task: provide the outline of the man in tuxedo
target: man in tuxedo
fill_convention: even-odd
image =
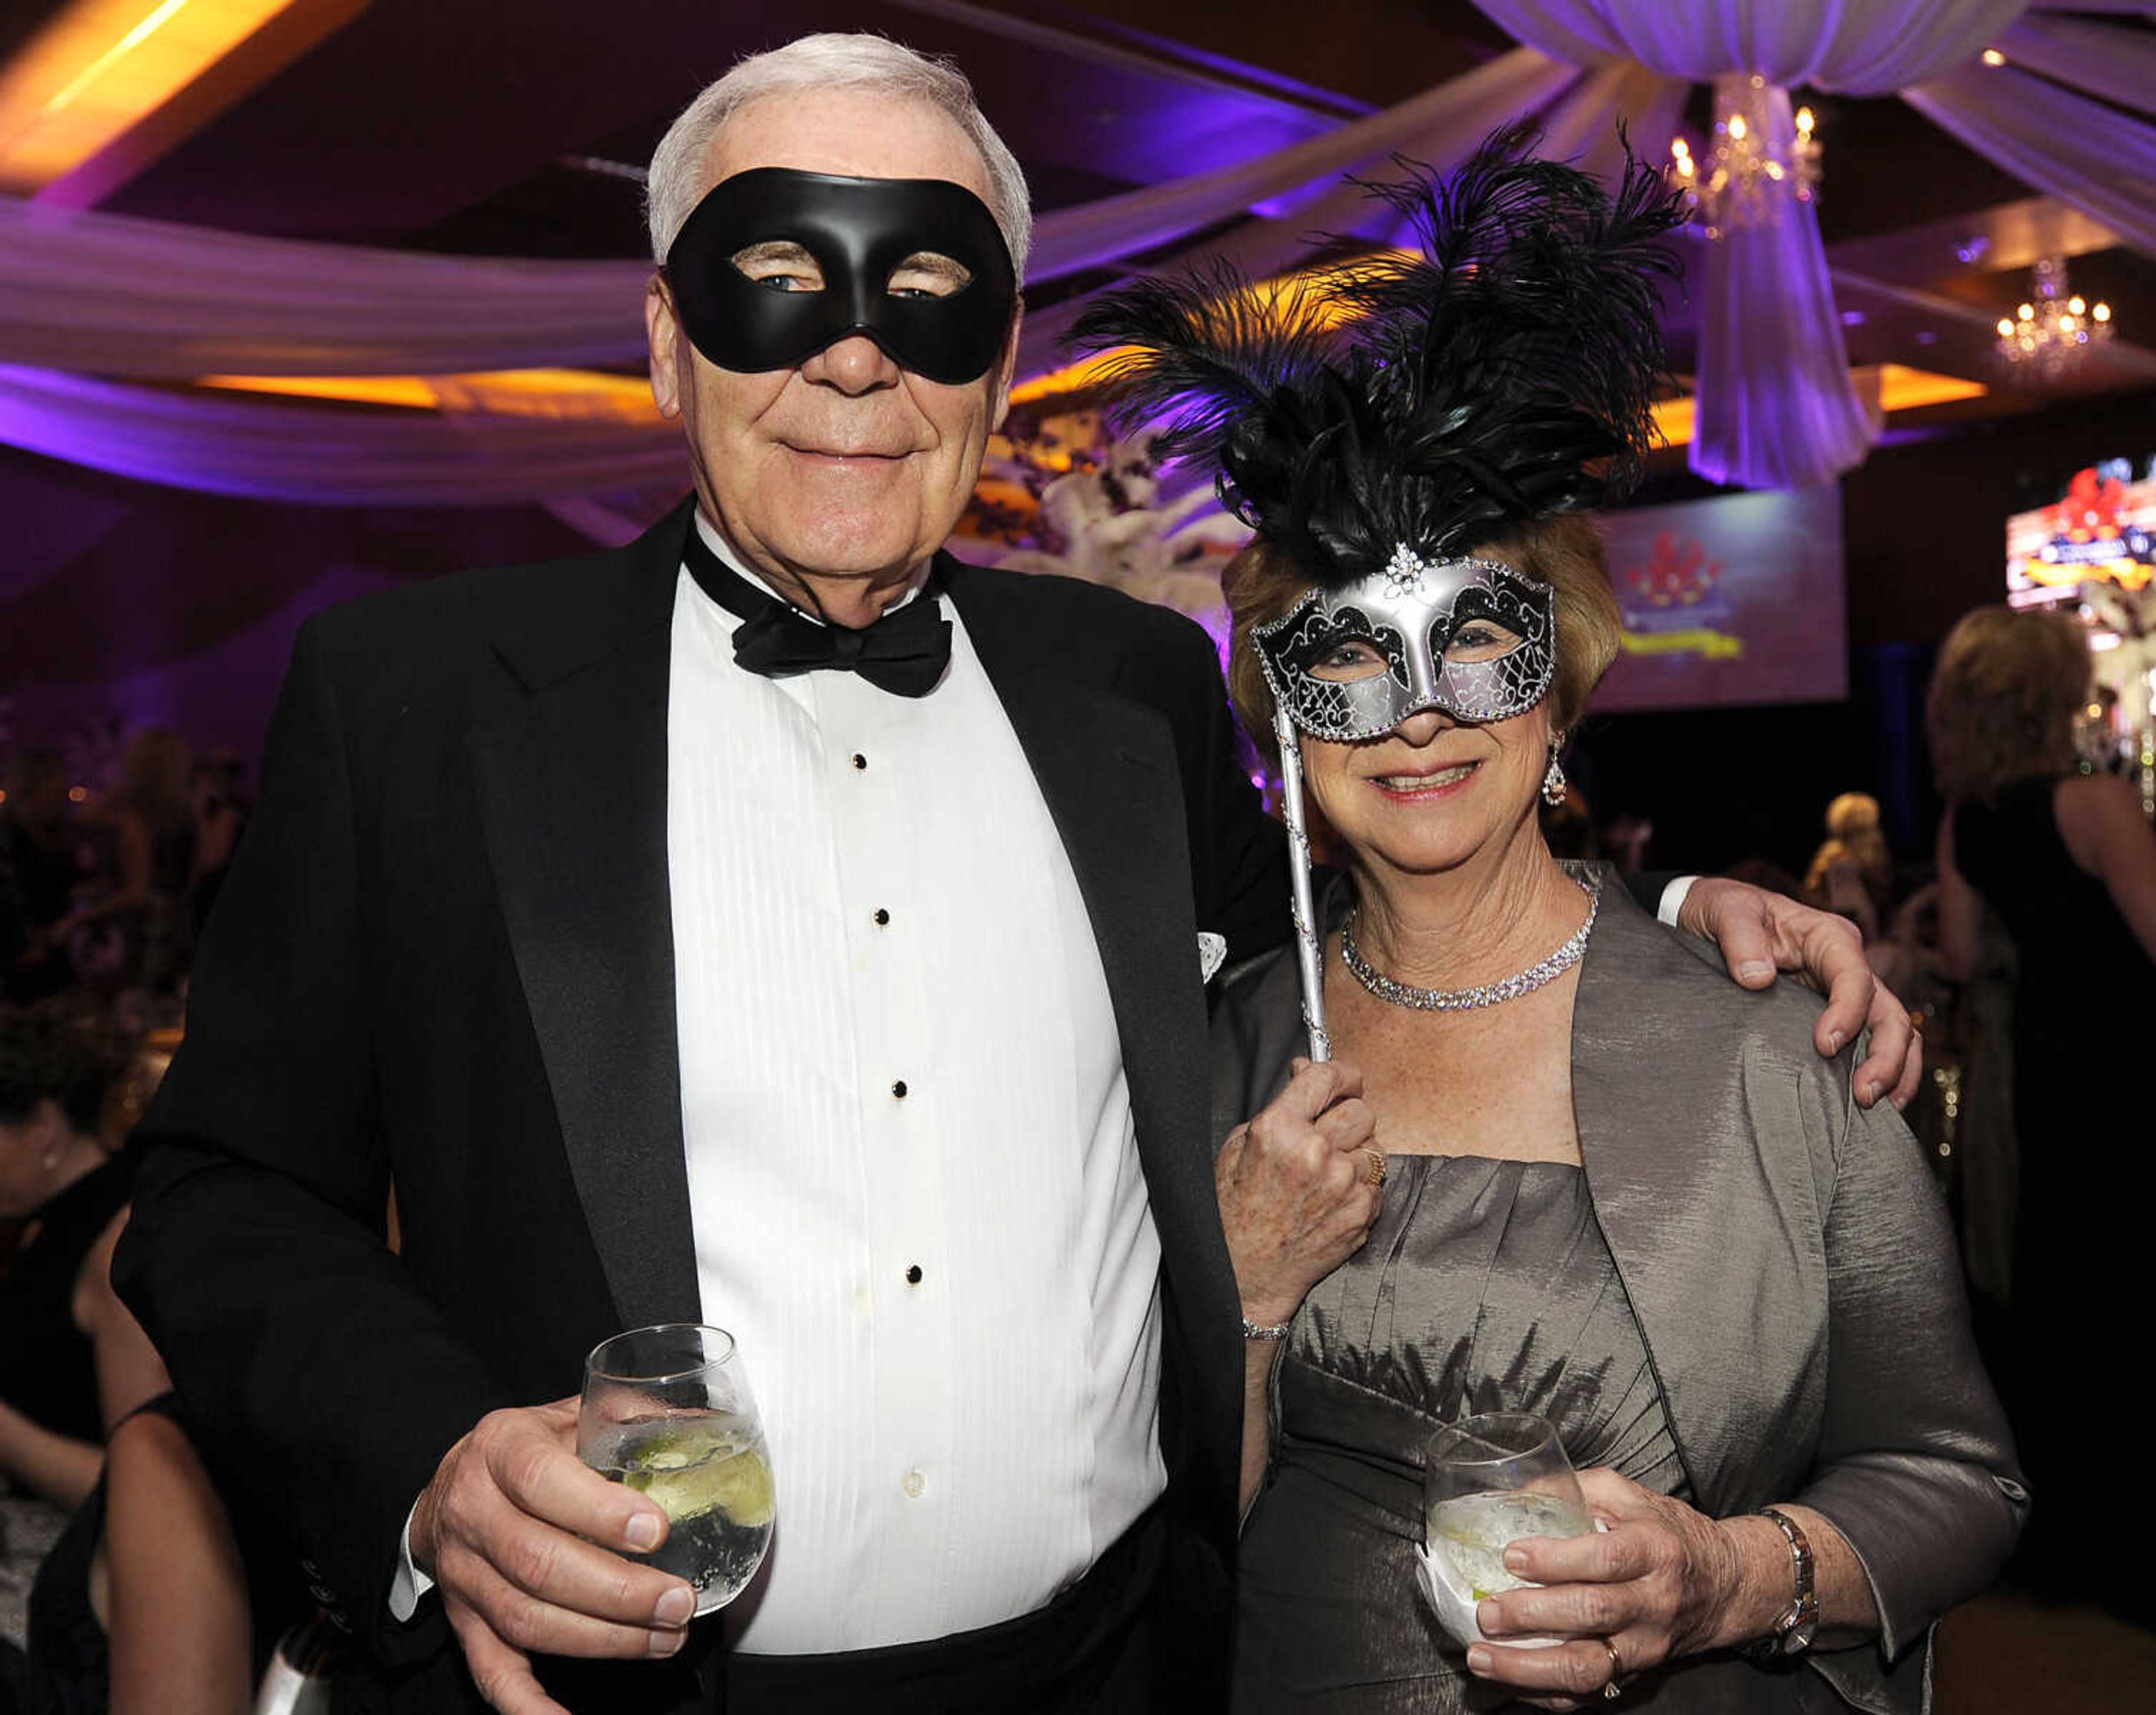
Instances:
[[[685,430],[696,498],[624,551],[444,579],[328,613],[303,629],[273,728],[260,804],[198,958],[187,1039],[160,1094],[119,1274],[203,1431],[290,1523],[315,1585],[365,1646],[355,1707],[501,1711],[1204,1709],[1224,1697],[1243,1365],[1238,1301],[1209,1171],[1200,931],[1242,957],[1285,933],[1283,845],[1241,773],[1211,645],[1184,620],[1088,586],[966,567],[942,552],[1008,399],[1028,227],[1023,177],[955,74],[877,39],[816,37],[745,63],[691,104],[654,158],[649,333],[655,398]],[[770,1561],[726,1620],[690,1627],[687,1585],[625,1558],[664,1529],[657,1507],[576,1460],[574,1402],[583,1353],[619,1328],[696,1319],[733,1331],[762,1404],[781,1499]],[[1320,1069],[1275,1104],[1284,1144],[1337,1153],[1344,1196],[1369,1129],[1348,1073]],[[1734,964],[1773,941],[1856,978],[1846,943],[1724,892],[1720,929]],[[1866,995],[1847,992],[1830,1015],[1856,1029]],[[382,1242],[393,1184],[402,1254]]]

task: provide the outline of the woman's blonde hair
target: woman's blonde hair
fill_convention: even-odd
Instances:
[[[1824,889],[1829,868],[1845,860],[1871,875],[1891,875],[1892,859],[1882,831],[1881,810],[1877,800],[1867,793],[1854,792],[1841,793],[1830,802],[1824,818],[1828,838],[1815,853],[1804,884],[1807,891],[1816,895]]]
[[[2063,771],[2071,762],[2073,721],[2088,694],[2091,674],[2086,630],[2076,619],[2056,612],[2020,614],[1999,604],[1979,608],[1962,617],[1943,644],[1926,701],[1927,722],[1935,774],[1942,794],[1950,802],[1984,801],[2015,781]]]
[[[1609,583],[1601,531],[1591,516],[1574,512],[1543,520],[1471,549],[1472,554],[1498,559],[1553,590],[1557,666],[1547,699],[1553,728],[1569,731],[1619,651],[1622,622]],[[1276,760],[1273,701],[1252,635],[1255,628],[1282,616],[1312,587],[1314,580],[1276,547],[1260,537],[1231,558],[1221,578],[1233,624],[1228,680],[1231,701],[1253,742],[1264,754]]]

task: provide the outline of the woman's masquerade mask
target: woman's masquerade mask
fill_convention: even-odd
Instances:
[[[953,182],[840,177],[787,168],[757,168],[732,175],[715,186],[692,210],[669,249],[664,269],[686,331],[698,352],[721,368],[748,373],[790,368],[852,334],[865,334],[902,367],[937,382],[956,385],[978,382],[995,364],[1009,331],[1018,287],[1009,254],[993,214],[978,196]],[[761,244],[797,245],[813,258],[823,281],[819,290],[786,290],[746,275],[735,259]],[[957,264],[950,290],[895,292],[890,285],[904,264],[922,256]]]
[[[1340,586],[1315,588],[1284,616],[1254,629],[1263,672],[1276,702],[1303,734],[1322,741],[1355,742],[1382,737],[1423,709],[1435,707],[1459,720],[1481,722],[1505,720],[1532,709],[1546,695],[1556,668],[1552,590],[1491,559],[1440,557],[1425,560],[1403,544],[1383,569]]]

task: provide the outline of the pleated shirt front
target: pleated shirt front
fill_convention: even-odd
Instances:
[[[955,612],[951,668],[927,696],[902,699],[841,671],[765,680],[733,663],[729,615],[683,573],[675,611],[669,708],[669,845],[685,1136],[704,1318],[736,1332],[763,1411],[780,1504],[767,1574],[739,1605],[739,1647],[753,1653],[812,1653],[895,1644],[983,1626],[1038,1608],[1078,1578],[1160,1492],[1158,1240],[1146,1200],[1111,999],[1075,878],[1013,727]]]

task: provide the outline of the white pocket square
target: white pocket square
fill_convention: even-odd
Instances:
[[[1201,983],[1209,983],[1220,968],[1226,957],[1227,943],[1224,937],[1214,932],[1198,932],[1197,938],[1201,972]]]

